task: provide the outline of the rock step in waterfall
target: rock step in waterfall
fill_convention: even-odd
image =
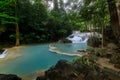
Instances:
[[[102,38],[102,35],[100,33],[94,32],[88,32],[82,33],[79,31],[73,31],[73,33],[66,38],[71,41],[73,42],[71,43],[86,43],[88,41],[89,37],[94,36],[100,38]]]

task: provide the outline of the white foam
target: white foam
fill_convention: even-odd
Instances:
[[[49,45],[49,51],[54,52],[58,54],[60,54],[70,56],[80,56],[81,57],[83,55],[76,53],[68,53],[59,51],[57,48],[51,45]]]
[[[100,33],[94,32],[90,32],[82,33],[79,31],[73,31],[73,33],[66,38],[71,41],[73,42],[71,43],[86,43],[88,41],[89,37],[94,36],[100,38],[102,38],[102,35]]]
[[[8,50],[9,49],[7,49],[3,51],[1,55],[0,53],[0,58],[5,58],[6,54],[7,56]]]

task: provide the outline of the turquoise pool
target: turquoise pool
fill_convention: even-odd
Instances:
[[[79,43],[69,44],[71,43],[61,44],[62,43],[58,44],[60,43],[56,44],[56,46],[58,49],[59,50],[63,52],[69,52],[67,53],[76,52],[78,50],[86,50],[87,48],[87,43]]]
[[[47,69],[53,65],[55,65],[57,61],[61,59],[65,59],[71,61],[72,61],[73,58],[76,58],[74,57],[73,57],[62,55],[56,54],[52,52],[49,51],[49,44],[44,44],[40,45],[27,46],[21,49],[20,52],[21,55],[23,55],[15,59],[0,63],[0,73],[5,73],[9,74],[10,73],[20,75],[30,74],[35,72],[39,70],[46,69]]]

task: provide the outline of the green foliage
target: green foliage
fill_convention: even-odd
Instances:
[[[1,2],[0,0],[0,4],[2,4],[2,6],[0,6],[0,11],[1,11],[5,13],[0,13],[0,23],[6,27],[7,27],[6,35],[7,38],[7,35],[10,39],[11,40],[13,41],[13,37],[10,36],[14,34],[13,31],[13,29],[9,28],[8,27],[9,26],[14,26],[10,24],[16,24],[16,19],[18,22],[20,27],[20,31],[21,35],[20,39],[22,43],[33,43],[42,42],[55,41],[59,39],[67,36],[71,33],[73,29],[79,29],[79,21],[78,14],[75,18],[74,16],[76,15],[75,11],[73,15],[72,10],[71,8],[71,12],[68,14],[65,9],[63,1],[61,0],[60,3],[56,0],[54,0],[54,2],[56,5],[54,9],[48,12],[45,6],[42,1],[43,0],[34,0],[34,3],[32,3],[28,0],[16,0],[16,4],[18,5],[15,5],[15,1],[13,0],[2,0]],[[17,17],[18,19],[15,18],[15,14],[17,14]],[[66,4],[66,6],[70,6],[70,4]],[[58,4],[60,4],[60,8],[59,9]],[[16,11],[13,10],[16,8]],[[34,35],[31,33],[35,33]],[[72,3],[72,1],[69,2]],[[76,8],[72,9],[75,10],[75,9]],[[26,34],[29,33],[31,34]],[[72,5],[71,7],[73,7]],[[8,25],[9,24],[11,25]],[[3,39],[4,41],[4,38]]]
[[[93,66],[95,63],[95,58],[92,56],[88,57],[90,56],[84,56],[77,58],[73,60],[73,63],[78,63],[79,65],[79,63],[84,65],[88,67],[93,67]],[[92,58],[91,59],[91,57],[92,57]]]
[[[120,54],[118,53],[114,53],[110,59],[110,62],[113,63],[116,68],[120,68]]]
[[[12,34],[8,37],[11,38],[15,38],[15,34]]]
[[[109,22],[109,17],[107,8],[106,1],[102,0],[93,0],[87,1],[89,0],[84,0],[84,3],[81,2],[83,1],[77,0],[67,0],[65,4],[63,0],[57,1],[59,0],[53,0],[53,5],[54,3],[53,10],[51,7],[51,10],[47,9],[46,5],[44,4],[47,4],[45,0],[34,0],[34,2],[29,1],[31,0],[1,0],[0,3],[0,26],[1,24],[3,28],[4,26],[6,31],[4,31],[7,37],[11,38],[10,39],[10,40],[14,38],[10,37],[12,35],[15,33],[14,28],[10,26],[14,26],[17,21],[20,27],[20,35],[21,33],[20,39],[22,43],[38,43],[43,42],[56,41],[62,38],[64,38],[68,36],[74,30],[76,30],[87,31],[90,26],[92,25],[92,26],[101,28],[100,24],[101,25],[107,26],[109,25],[108,20]],[[15,5],[15,1],[16,1],[16,4],[18,5]],[[90,5],[91,3],[95,3],[91,5]],[[17,18],[14,16],[17,15]],[[3,40],[5,39],[7,38],[3,38]],[[2,28],[1,29],[2,31]],[[8,40],[9,42],[9,39]]]
[[[84,3],[84,7],[83,5],[80,11],[80,13],[82,21],[87,22],[87,25],[92,25],[88,27],[94,26],[92,27],[99,27],[101,29],[102,26],[106,27],[107,26],[111,23],[109,23],[110,19],[108,7],[107,1],[103,0],[94,0],[96,1],[91,0],[89,1],[85,0]]]
[[[0,16],[0,21],[1,23],[0,24],[4,25],[7,24],[16,24],[16,19],[14,13],[15,15],[14,11],[15,3],[14,5],[14,0],[1,0],[0,3],[2,6],[0,6],[0,13],[1,11]]]

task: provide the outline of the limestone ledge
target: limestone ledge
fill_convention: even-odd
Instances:
[[[88,54],[85,52],[79,52],[69,53],[63,52],[57,49],[57,46],[56,48],[54,44],[50,44],[49,47],[49,51],[54,52],[58,54],[60,54],[68,56],[74,56],[83,57],[81,56]]]

